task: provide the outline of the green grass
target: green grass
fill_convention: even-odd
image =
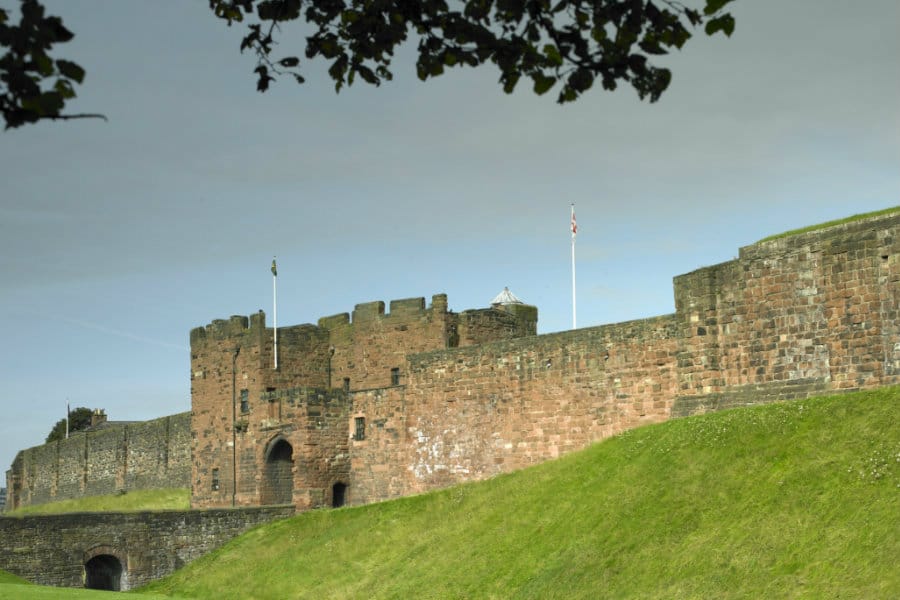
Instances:
[[[861,214],[852,215],[848,217],[789,231],[764,238],[756,243],[761,243],[822,229],[855,221],[867,218],[885,215],[900,211],[900,207],[893,207],[885,209]]]
[[[157,593],[204,598],[760,598],[900,598],[900,421],[900,387],[881,390],[720,412],[634,430],[559,460],[483,482],[364,507],[315,511],[255,529],[145,590]]]
[[[29,583],[25,580],[5,571],[0,570],[0,584],[26,584]]]
[[[90,600],[109,600],[114,596],[124,599],[137,597],[133,594],[119,593],[95,590],[56,588],[44,586],[8,584],[0,583],[0,600],[57,600],[61,599]],[[161,600],[168,597],[150,594],[146,595],[137,596],[141,600],[157,598]]]
[[[44,504],[24,507],[3,514],[3,516],[17,516],[82,512],[132,512],[152,510],[187,510],[190,506],[190,490],[186,488],[174,488],[170,489],[138,490],[125,493],[105,496],[94,496],[48,503]]]

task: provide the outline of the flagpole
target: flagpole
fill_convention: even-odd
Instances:
[[[66,427],[66,439],[70,438],[69,437],[69,432],[70,410],[70,405],[68,399],[67,400],[67,406]]]
[[[273,277],[273,328],[274,350],[274,369],[278,370],[278,350],[277,327],[277,271],[275,258],[273,257],[272,265],[271,269]]]
[[[572,276],[572,328],[577,329],[576,310],[576,282],[575,259],[575,245],[577,229],[574,207],[574,202],[571,205],[571,244]]]

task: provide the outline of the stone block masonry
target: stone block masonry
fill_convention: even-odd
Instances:
[[[0,568],[37,584],[61,587],[91,587],[126,591],[164,577],[254,526],[293,515],[294,507],[269,507],[251,509],[194,511],[171,511],[152,513],[77,513],[61,515],[0,518]]]
[[[191,393],[190,436],[183,425],[142,424],[140,433],[127,429],[67,445],[46,445],[19,453],[7,480],[14,502],[42,502],[57,497],[155,485],[161,464],[183,465],[189,452],[192,505],[198,508],[288,503],[300,509],[372,502],[493,476],[560,456],[633,427],[711,410],[900,383],[900,209],[895,212],[743,247],[737,259],[674,277],[674,314],[553,334],[536,335],[537,308],[519,303],[458,312],[449,311],[445,294],[434,295],[429,306],[420,298],[358,304],[353,311],[321,318],[318,323],[279,328],[279,365],[275,369],[272,337],[263,313],[220,320],[191,331]]]
[[[400,388],[410,375],[407,354],[536,334],[537,312],[533,307],[507,306],[458,313],[448,312],[446,295],[437,294],[427,308],[424,298],[392,300],[386,313],[384,301],[357,304],[351,314],[344,313],[321,318],[318,323],[279,328],[279,364],[275,369],[273,332],[265,326],[265,314],[219,320],[191,331],[192,419],[192,506],[199,507],[256,505],[287,501],[302,509],[365,501],[365,496],[357,496],[350,481],[349,425],[358,415],[350,412],[350,396],[359,390]]]
[[[352,394],[354,414],[362,414],[370,425],[365,441],[351,441],[353,497],[368,501],[411,494],[466,481],[481,479],[553,459],[626,429],[667,420],[678,386],[676,363],[678,325],[674,314],[652,319],[487,344],[451,351],[438,351],[410,356],[410,379],[405,388],[388,393],[377,390]]]
[[[547,460],[639,425],[723,408],[894,384],[900,382],[900,212],[744,247],[737,259],[674,278],[676,314],[625,323],[408,355],[408,377],[403,388],[351,393],[352,412],[369,423],[365,440],[350,440],[352,501],[377,501],[483,478]]]
[[[143,489],[189,487],[190,461],[190,412],[148,421],[111,426],[96,431],[76,432],[67,439],[20,451],[7,474],[8,495],[6,509],[11,510],[19,507],[86,496],[112,494],[117,492]]]

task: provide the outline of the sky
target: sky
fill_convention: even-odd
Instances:
[[[900,5],[896,0],[737,0],[731,7],[737,23],[733,37],[696,35],[681,51],[659,62],[673,70],[673,82],[658,103],[641,102],[627,85],[610,94],[597,86],[574,104],[556,105],[554,91],[537,98],[526,84],[510,96],[502,93],[494,67],[454,71],[420,83],[409,50],[397,54],[393,81],[376,88],[359,83],[336,94],[320,63],[306,64],[307,84],[280,81],[266,94],[256,93],[252,57],[238,53],[244,29],[214,19],[205,2],[161,2],[150,0],[47,0],[46,5],[77,35],[57,55],[78,61],[88,72],[71,111],[104,113],[109,119],[42,123],[0,133],[0,376],[5,388],[0,400],[0,465],[7,470],[18,450],[41,444],[67,405],[106,409],[110,420],[144,420],[190,410],[189,331],[219,318],[265,310],[271,326],[273,255],[278,259],[278,325],[315,323],[319,317],[351,311],[356,303],[447,293],[451,310],[483,308],[505,287],[539,309],[539,334],[572,328],[570,202],[577,206],[577,325],[587,327],[672,313],[672,277],[736,257],[739,249],[773,233],[900,204]],[[302,30],[286,29],[280,49],[302,55]]]

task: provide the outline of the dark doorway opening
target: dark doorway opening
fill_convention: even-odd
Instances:
[[[338,482],[333,485],[332,500],[332,506],[336,508],[344,506],[346,501],[346,493],[347,485],[343,483]]]
[[[279,439],[273,443],[268,452],[265,467],[265,480],[262,492],[262,505],[281,504],[292,504],[293,481],[292,462],[292,446],[285,439]]]
[[[121,591],[121,581],[123,569],[121,562],[114,556],[106,554],[102,554],[94,557],[87,561],[84,566],[85,570],[85,588],[92,589],[115,591]]]

